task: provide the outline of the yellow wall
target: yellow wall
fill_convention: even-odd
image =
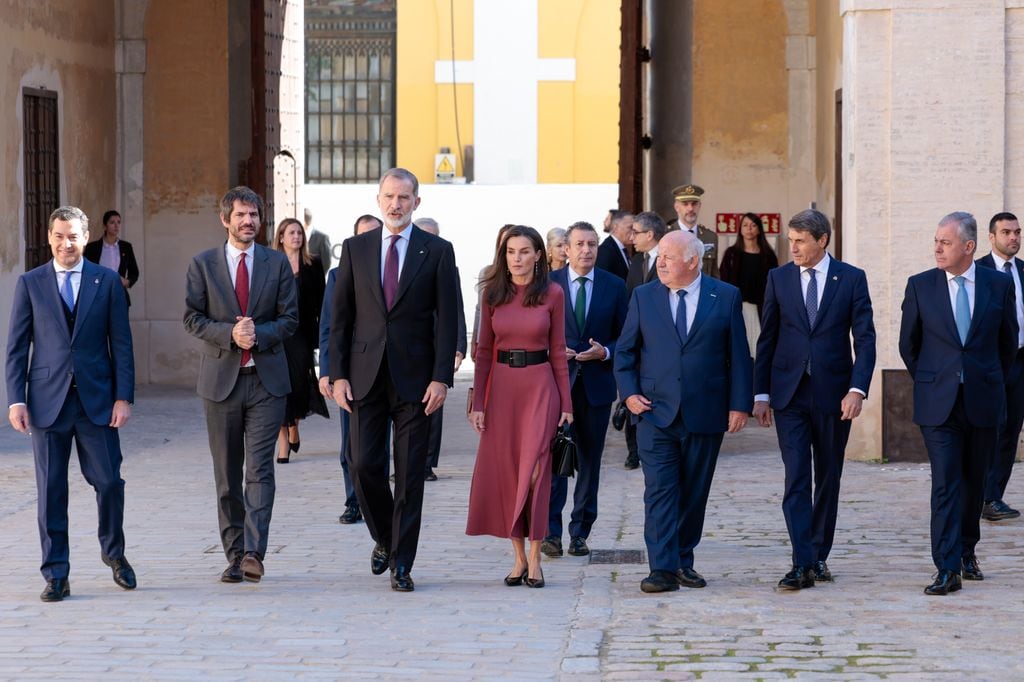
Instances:
[[[543,82],[538,85],[538,183],[615,183],[617,176],[618,140],[620,3],[609,0],[538,0],[538,58],[576,58],[576,82]],[[396,131],[397,163],[414,172],[424,182],[433,179],[433,158],[443,145],[457,151],[452,85],[434,83],[434,61],[451,58],[451,19],[448,0],[407,0],[397,4],[397,118]],[[473,0],[455,0],[455,60],[473,60]],[[473,144],[473,84],[456,85],[459,134],[463,146]]]
[[[445,145],[457,154],[456,120],[452,85],[435,83],[434,72],[436,59],[451,59],[451,16],[449,0],[418,0],[397,3],[397,23],[396,148],[397,164],[410,170],[423,182],[432,182],[434,156]],[[469,60],[473,59],[473,0],[455,0],[455,60]],[[463,146],[473,144],[473,84],[461,84],[454,87],[458,104],[458,121],[459,137]],[[458,175],[464,174],[460,166]]]

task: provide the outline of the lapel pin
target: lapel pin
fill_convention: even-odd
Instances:
[[[717,297],[717,294],[713,293],[712,294],[711,292],[710,297]]]
[[[420,250],[419,253],[421,255],[425,253],[425,251],[424,250]]]
[[[838,281],[838,276],[833,275],[835,276],[833,276],[833,281]]]
[[[97,278],[94,279],[94,284],[99,284],[99,279]]]

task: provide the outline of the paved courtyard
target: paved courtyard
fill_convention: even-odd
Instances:
[[[798,593],[776,593],[772,587],[788,568],[789,551],[780,504],[782,473],[772,431],[753,427],[725,439],[696,566],[709,580],[708,588],[651,596],[638,591],[646,563],[601,564],[571,557],[545,561],[546,589],[506,588],[501,581],[512,565],[507,541],[466,537],[463,532],[476,439],[459,413],[470,377],[463,372],[450,399],[438,483],[428,483],[414,594],[393,593],[385,576],[370,575],[371,543],[364,524],[339,526],[343,497],[338,457],[338,416],[304,423],[301,450],[288,465],[280,466],[267,575],[261,584],[226,585],[216,580],[225,563],[218,541],[212,473],[200,403],[190,390],[143,387],[123,438],[128,556],[137,570],[140,587],[132,593],[118,590],[99,558],[93,496],[73,464],[71,510],[72,598],[60,604],[42,604],[33,469],[29,440],[4,426],[0,439],[0,679],[214,679],[684,679],[1024,679],[1024,521],[984,525],[979,554],[987,579],[945,599],[921,594],[933,574],[927,540],[929,471],[921,466],[847,463],[835,551],[829,562],[837,582]],[[604,461],[599,519],[589,544],[600,550],[642,549],[642,474],[623,470],[622,436],[612,432]],[[1024,506],[1024,471],[1018,471],[1006,499]]]

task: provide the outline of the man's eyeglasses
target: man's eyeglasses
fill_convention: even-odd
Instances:
[[[644,233],[649,232],[649,230],[638,230],[634,228],[631,228],[631,233],[635,235],[643,234]]]

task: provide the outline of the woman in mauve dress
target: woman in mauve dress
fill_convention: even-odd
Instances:
[[[552,472],[550,444],[558,426],[572,420],[564,328],[564,300],[561,288],[549,281],[543,239],[533,227],[513,226],[503,234],[487,277],[483,281],[480,331],[475,356],[474,400],[469,420],[481,437],[470,492],[467,535],[489,535],[511,539],[515,563],[504,584],[544,587],[540,546],[546,534]],[[528,557],[525,546],[525,537],[531,539]]]

